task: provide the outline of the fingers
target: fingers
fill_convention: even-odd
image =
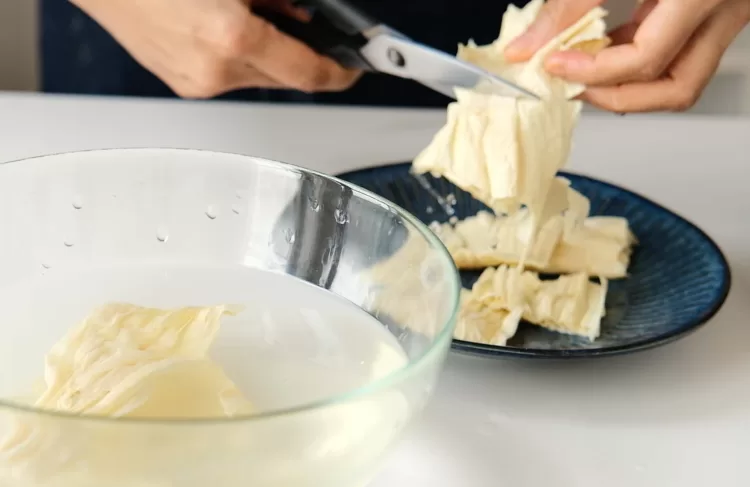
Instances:
[[[360,75],[359,71],[343,68],[331,59],[320,55],[303,43],[279,31],[274,25],[259,17],[249,15],[243,29],[230,35],[227,45],[229,56],[247,61],[262,73],[288,87],[306,92],[325,91],[338,91],[350,87]]]
[[[360,75],[359,71],[345,69],[331,59],[317,53],[305,44],[279,31],[273,24],[253,14],[243,6],[229,15],[225,12],[212,21],[206,20],[200,34],[202,42],[206,44],[204,59],[192,59],[191,64],[198,65],[192,71],[205,79],[203,83],[206,92],[228,91],[227,87],[257,87],[259,72],[265,80],[273,80],[274,85],[307,92],[343,90],[352,85]],[[250,65],[257,72],[246,71],[246,79],[236,77],[238,70],[235,65]],[[268,86],[270,82],[264,81],[264,86]]]
[[[684,48],[669,71],[670,76],[651,82],[636,82],[614,87],[596,87],[588,89],[583,95],[584,99],[598,107],[620,113],[664,110],[679,111],[689,109],[697,101],[718,67],[723,53],[747,23],[750,16],[750,4],[745,0],[729,0],[700,27]]]
[[[239,88],[252,87],[300,89],[307,92],[338,90],[346,88],[355,82],[360,73],[345,69],[330,59],[320,55],[304,44],[281,33],[272,25],[252,14],[250,7],[263,4],[304,21],[308,18],[304,11],[295,8],[291,0],[177,0],[181,8],[174,10],[175,0],[150,0],[146,1],[118,0],[97,1],[75,0],[77,4],[86,3],[87,13],[97,20],[137,60],[169,86],[180,96],[192,98],[206,98]],[[170,22],[162,21],[168,17]]]
[[[163,77],[176,94],[183,98],[198,99],[211,98],[232,91],[245,88],[284,88],[281,83],[263,74],[247,63],[237,62],[217,68],[209,68],[212,70],[196,71],[190,75],[182,74],[178,77],[170,76]],[[160,66],[153,71],[158,74],[165,72],[166,66]]]
[[[312,19],[310,13],[302,7],[298,7],[293,4],[291,0],[256,0],[252,2],[253,7],[265,8],[280,13],[297,20],[304,22],[308,22]]]
[[[238,62],[231,67],[228,71],[226,81],[223,87],[222,93],[247,88],[255,88],[278,89],[284,88],[284,85],[278,81],[271,78],[264,74],[248,63]],[[216,93],[214,96],[220,93]]]
[[[653,80],[660,76],[686,44],[695,30],[709,16],[719,0],[662,0],[657,3],[634,34],[632,43],[622,44],[606,49],[594,56],[578,52],[561,52],[550,55],[544,65],[550,73],[569,80],[590,85],[608,85],[628,82]]]
[[[309,22],[312,18],[311,14],[303,8],[293,6],[291,3],[284,2],[286,3],[281,4],[276,7],[276,10],[280,13],[302,22]]]
[[[659,0],[646,0],[638,4],[633,14],[632,22],[639,26],[647,17],[656,6]]]
[[[602,4],[604,0],[550,0],[543,5],[537,18],[527,31],[508,45],[504,53],[507,60],[514,63],[528,60],[534,53],[557,35],[576,22],[593,8]]]
[[[632,43],[636,33],[640,25],[657,4],[658,0],[645,0],[637,6],[631,21],[616,28],[608,33],[608,35],[612,41],[613,46]]]
[[[624,24],[608,33],[608,37],[612,40],[612,46],[627,44],[632,42],[636,32],[639,26],[636,23],[632,22],[630,23]]]

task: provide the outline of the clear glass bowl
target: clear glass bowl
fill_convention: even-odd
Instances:
[[[71,153],[36,158],[0,165],[0,319],[0,485],[7,487],[361,487],[373,476],[380,461],[429,398],[450,344],[458,304],[459,278],[449,254],[431,232],[415,218],[374,195],[330,177],[300,168],[251,157],[202,151],[161,149],[131,149]],[[161,307],[230,303],[246,306],[234,324],[224,323],[212,357],[249,373],[243,392],[259,406],[254,416],[213,419],[145,419],[92,417],[35,409],[34,397],[43,386],[44,356],[57,341],[97,306],[114,301]],[[369,321],[336,315],[344,308],[327,306],[329,293],[342,297],[381,322],[377,327],[404,358],[397,366],[375,363],[369,345],[373,332],[361,333]],[[328,291],[299,291],[301,280]],[[223,329],[234,329],[234,334],[222,338]],[[347,374],[357,380],[337,380]],[[273,361],[263,354],[272,349]]]

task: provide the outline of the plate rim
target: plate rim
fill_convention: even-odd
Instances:
[[[490,345],[453,339],[451,343],[451,349],[458,352],[485,357],[508,357],[550,359],[577,359],[622,355],[656,348],[681,339],[697,331],[713,319],[726,302],[732,286],[732,274],[728,259],[717,242],[696,224],[672,210],[637,192],[611,182],[572,171],[559,171],[558,176],[570,177],[589,181],[625,193],[656,210],[663,212],[689,226],[710,245],[721,267],[723,277],[717,299],[694,319],[689,321],[673,330],[654,337],[626,344],[593,349],[538,349]],[[385,169],[393,169],[408,168],[412,162],[395,162],[361,168],[338,173],[334,176],[353,184],[348,178]]]

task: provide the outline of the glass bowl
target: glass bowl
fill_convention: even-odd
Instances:
[[[303,487],[362,487],[373,476],[381,460],[430,397],[450,343],[458,305],[459,277],[449,254],[434,235],[414,217],[373,194],[320,173],[253,157],[204,151],[161,149],[116,149],[46,156],[0,165],[0,300],[0,485],[7,487]],[[224,304],[241,305],[244,311],[223,321],[211,355],[254,405],[254,415],[214,418],[113,418],[39,409],[33,405],[44,385],[45,353],[95,308],[110,301],[165,308]]]

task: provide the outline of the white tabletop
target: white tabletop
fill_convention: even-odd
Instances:
[[[488,360],[451,354],[436,396],[426,414],[390,460],[373,487],[495,487],[506,485],[517,487],[707,487],[747,487],[750,483],[750,208],[747,189],[750,178],[750,118],[707,118],[699,117],[586,115],[577,132],[571,168],[636,190],[690,218],[714,237],[726,253],[733,268],[733,289],[723,311],[699,332],[681,341],[656,350],[615,358],[555,363],[509,360]],[[291,107],[213,102],[155,101],[34,95],[0,94],[0,161],[76,149],[149,146],[203,148],[263,156],[331,172],[381,163],[409,160],[423,147],[444,119],[441,111],[378,110]]]

